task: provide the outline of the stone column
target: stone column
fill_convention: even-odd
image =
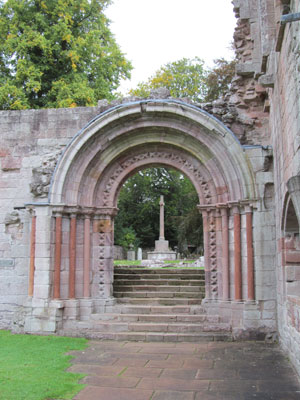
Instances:
[[[241,257],[241,218],[239,206],[234,205],[233,209],[234,223],[234,281],[235,297],[235,301],[242,301],[242,280]]]
[[[102,299],[108,299],[112,298],[113,292],[113,224],[113,219],[116,214],[117,210],[116,208],[103,207],[95,210],[95,216],[93,224],[93,266],[92,295],[93,298]]]
[[[230,299],[230,295],[229,286],[230,282],[229,275],[230,277],[229,264],[229,232],[228,215],[228,211],[227,207],[223,207],[222,209],[221,207],[222,223],[222,268],[223,296],[223,300],[226,301]]]
[[[217,252],[217,243],[216,220],[216,210],[212,209],[209,213],[209,219],[208,217],[209,227],[209,246],[210,268],[210,288],[211,298],[215,300],[218,299],[218,275]]]
[[[223,293],[222,276],[223,278],[222,265],[223,252],[222,245],[222,220],[221,213],[219,208],[218,208],[214,210],[215,220],[215,224],[216,246],[216,263],[215,270],[213,274],[216,280],[217,288],[217,293],[215,293],[215,298],[220,299],[220,301],[223,297]]]
[[[76,214],[72,213],[70,217],[70,226],[69,247],[69,288],[68,295],[69,299],[73,299],[77,296],[75,296],[76,268],[76,218]]]
[[[164,197],[162,194],[160,197],[160,231],[159,240],[165,240],[164,231],[164,201]]]
[[[50,294],[53,283],[53,262],[51,256],[51,238],[53,227],[52,211],[50,207],[46,205],[32,205],[35,213],[35,222],[36,226],[35,229],[36,233],[35,238],[35,255],[34,259],[35,263],[34,268],[34,282],[33,297],[38,303],[40,299],[48,301],[51,295]],[[34,299],[32,303],[35,303]]]
[[[35,257],[36,237],[36,217],[34,214],[32,217],[31,231],[30,242],[30,262],[29,277],[29,281],[28,294],[31,298],[33,296],[34,288],[34,283],[35,263]]]
[[[246,226],[247,248],[247,283],[248,291],[247,298],[250,302],[251,301],[255,300],[254,276],[254,266],[253,243],[252,220],[252,211],[250,206],[246,206],[245,213],[246,211]]]
[[[84,219],[84,257],[83,276],[84,284],[83,291],[83,295],[86,299],[90,297],[90,229],[91,217],[89,214],[85,214]]]
[[[205,297],[206,299],[210,299],[210,256],[209,235],[208,213],[208,211],[206,210],[201,210],[202,214],[203,224],[203,229],[204,249],[204,255],[205,275]]]
[[[54,270],[54,284],[53,295],[54,299],[59,299],[60,297],[60,279],[61,261],[61,257],[62,235],[62,214],[56,213],[55,216],[55,249]]]

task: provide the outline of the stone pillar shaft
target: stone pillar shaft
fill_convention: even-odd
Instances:
[[[28,295],[32,297],[33,296],[34,286],[34,282],[35,262],[35,257],[36,237],[36,216],[33,216],[32,219],[31,231],[30,244],[30,263],[29,278],[29,282]]]
[[[60,297],[60,277],[61,261],[61,257],[62,235],[62,216],[56,216],[55,221],[55,255],[54,276],[54,290],[53,295],[54,299],[59,299]]]
[[[83,295],[85,298],[90,297],[90,225],[91,221],[89,216],[86,216],[84,222],[84,267],[83,278],[84,282]]]
[[[246,225],[247,247],[247,276],[248,296],[248,300],[255,300],[254,276],[254,266],[253,245],[252,220],[252,212],[250,211],[246,211]]]
[[[75,299],[75,284],[76,276],[75,278],[76,270],[76,216],[72,215],[70,219],[70,229],[69,250],[69,296],[67,296],[71,299]]]
[[[205,274],[205,295],[206,299],[210,299],[210,257],[209,234],[208,215],[207,211],[202,211],[203,225],[203,229],[204,249],[204,254]]]
[[[223,300],[226,301],[230,299],[229,282],[230,284],[229,273],[229,231],[228,216],[228,212],[226,208],[222,208],[224,209],[221,209],[222,217],[222,263],[223,285]]]
[[[234,277],[235,301],[242,301],[242,281],[241,258],[241,217],[240,212],[238,207],[234,207],[234,212],[233,210],[234,216]]]

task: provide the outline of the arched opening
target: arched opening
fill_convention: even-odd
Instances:
[[[117,203],[120,191],[126,180],[137,172],[155,166],[174,169],[189,179],[197,192],[198,200],[198,210],[203,220],[203,238],[205,273],[205,305],[219,312],[219,304],[223,303],[228,308],[232,301],[241,304],[254,300],[254,262],[252,238],[252,208],[257,198],[253,172],[246,152],[231,131],[220,122],[197,107],[175,100],[150,100],[125,104],[111,109],[97,117],[73,138],[59,160],[52,178],[47,207],[43,209],[36,206],[36,221],[47,219],[51,232],[46,256],[50,266],[46,297],[53,300],[57,308],[61,307],[60,299],[64,300],[64,318],[78,319],[78,315],[87,320],[93,312],[100,312],[114,304],[113,288],[114,274],[113,262],[114,220],[118,212]],[[36,275],[34,286],[44,285],[43,277]]]
[[[296,296],[300,296],[300,252],[299,223],[294,205],[293,200],[289,193],[287,193],[284,206],[284,212],[282,222],[283,233],[282,250],[282,265],[284,269],[283,272],[286,283],[286,295]]]
[[[202,255],[203,249],[202,219],[198,209],[199,197],[191,181],[179,171],[162,166],[155,166],[139,170],[129,177],[123,185],[118,195],[118,213],[114,220],[115,245],[123,246],[127,252],[130,244],[143,249],[144,258],[147,258],[147,251],[153,251],[155,242],[159,237],[160,208],[159,204],[160,196],[164,195],[164,232],[171,249],[176,250],[177,254],[183,257]]]

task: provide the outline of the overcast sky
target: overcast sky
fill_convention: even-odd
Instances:
[[[231,60],[233,54],[229,48],[232,41],[233,33],[236,22],[233,12],[233,7],[230,0],[114,0],[114,4],[107,9],[106,14],[112,22],[111,29],[115,36],[118,43],[123,51],[134,66],[131,82],[122,83],[121,90],[125,95],[127,90],[135,87],[138,82],[144,81],[165,63],[177,60],[184,57],[191,58],[197,56],[203,59],[208,66],[213,65],[213,59],[223,57]]]

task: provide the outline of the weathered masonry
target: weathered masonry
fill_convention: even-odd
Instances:
[[[148,99],[129,99],[110,105],[103,101],[97,107],[53,110],[0,111],[1,148],[0,218],[0,327],[31,333],[68,333],[81,334],[80,324],[83,320],[87,327],[95,314],[110,312],[116,301],[113,295],[113,228],[119,190],[126,179],[140,169],[155,165],[171,166],[187,175],[197,190],[204,226],[205,268],[205,297],[201,306],[207,315],[217,316],[220,324],[226,323],[234,338],[272,337],[278,333],[280,341],[300,372],[300,249],[299,234],[300,212],[300,103],[299,56],[300,22],[290,17],[291,22],[279,22],[283,15],[299,13],[299,1],[277,0],[234,0],[234,10],[239,18],[234,37],[238,57],[237,74],[226,97],[210,104],[199,106],[158,94]]]
[[[70,319],[86,320],[94,312],[105,312],[107,306],[113,305],[113,219],[117,212],[117,197],[123,182],[139,169],[153,165],[166,165],[182,171],[193,183],[199,195],[199,211],[203,214],[206,275],[206,295],[203,307],[210,313],[216,314],[231,324],[234,335],[239,336],[245,330],[276,331],[275,318],[253,322],[253,313],[264,309],[275,301],[274,292],[265,290],[261,272],[266,258],[274,257],[269,248],[267,254],[262,247],[261,231],[268,232],[268,237],[272,236],[273,226],[264,222],[271,213],[264,207],[255,178],[255,171],[262,170],[259,174],[263,187],[265,173],[262,168],[270,151],[259,146],[241,146],[234,134],[219,121],[205,112],[191,105],[171,99],[153,99],[116,106],[97,116],[72,138],[64,149],[51,176],[48,197],[34,202],[28,190],[33,191],[42,180],[37,178],[38,173],[43,176],[43,169],[34,169],[31,186],[25,180],[23,191],[16,184],[16,189],[23,198],[18,201],[17,207],[25,204],[22,221],[6,220],[6,229],[11,238],[19,236],[28,243],[21,245],[16,237],[11,245],[12,259],[18,268],[25,268],[22,285],[27,288],[29,297],[20,298],[21,307],[26,299],[24,311],[25,332],[50,332],[63,331],[64,322]],[[30,116],[37,118],[62,113],[51,110],[30,112]],[[49,139],[39,138],[34,150],[43,155],[43,142],[48,147]],[[82,110],[64,110],[63,116],[69,115],[80,119]],[[29,235],[21,235],[23,222]],[[10,175],[20,173],[21,169],[10,171]],[[27,112],[19,112],[20,117],[26,117]],[[14,256],[21,251],[23,258]],[[26,163],[31,168],[30,156]],[[16,211],[12,211],[11,217],[16,217]],[[33,130],[29,122],[28,131]],[[57,119],[57,129],[61,123]]]

